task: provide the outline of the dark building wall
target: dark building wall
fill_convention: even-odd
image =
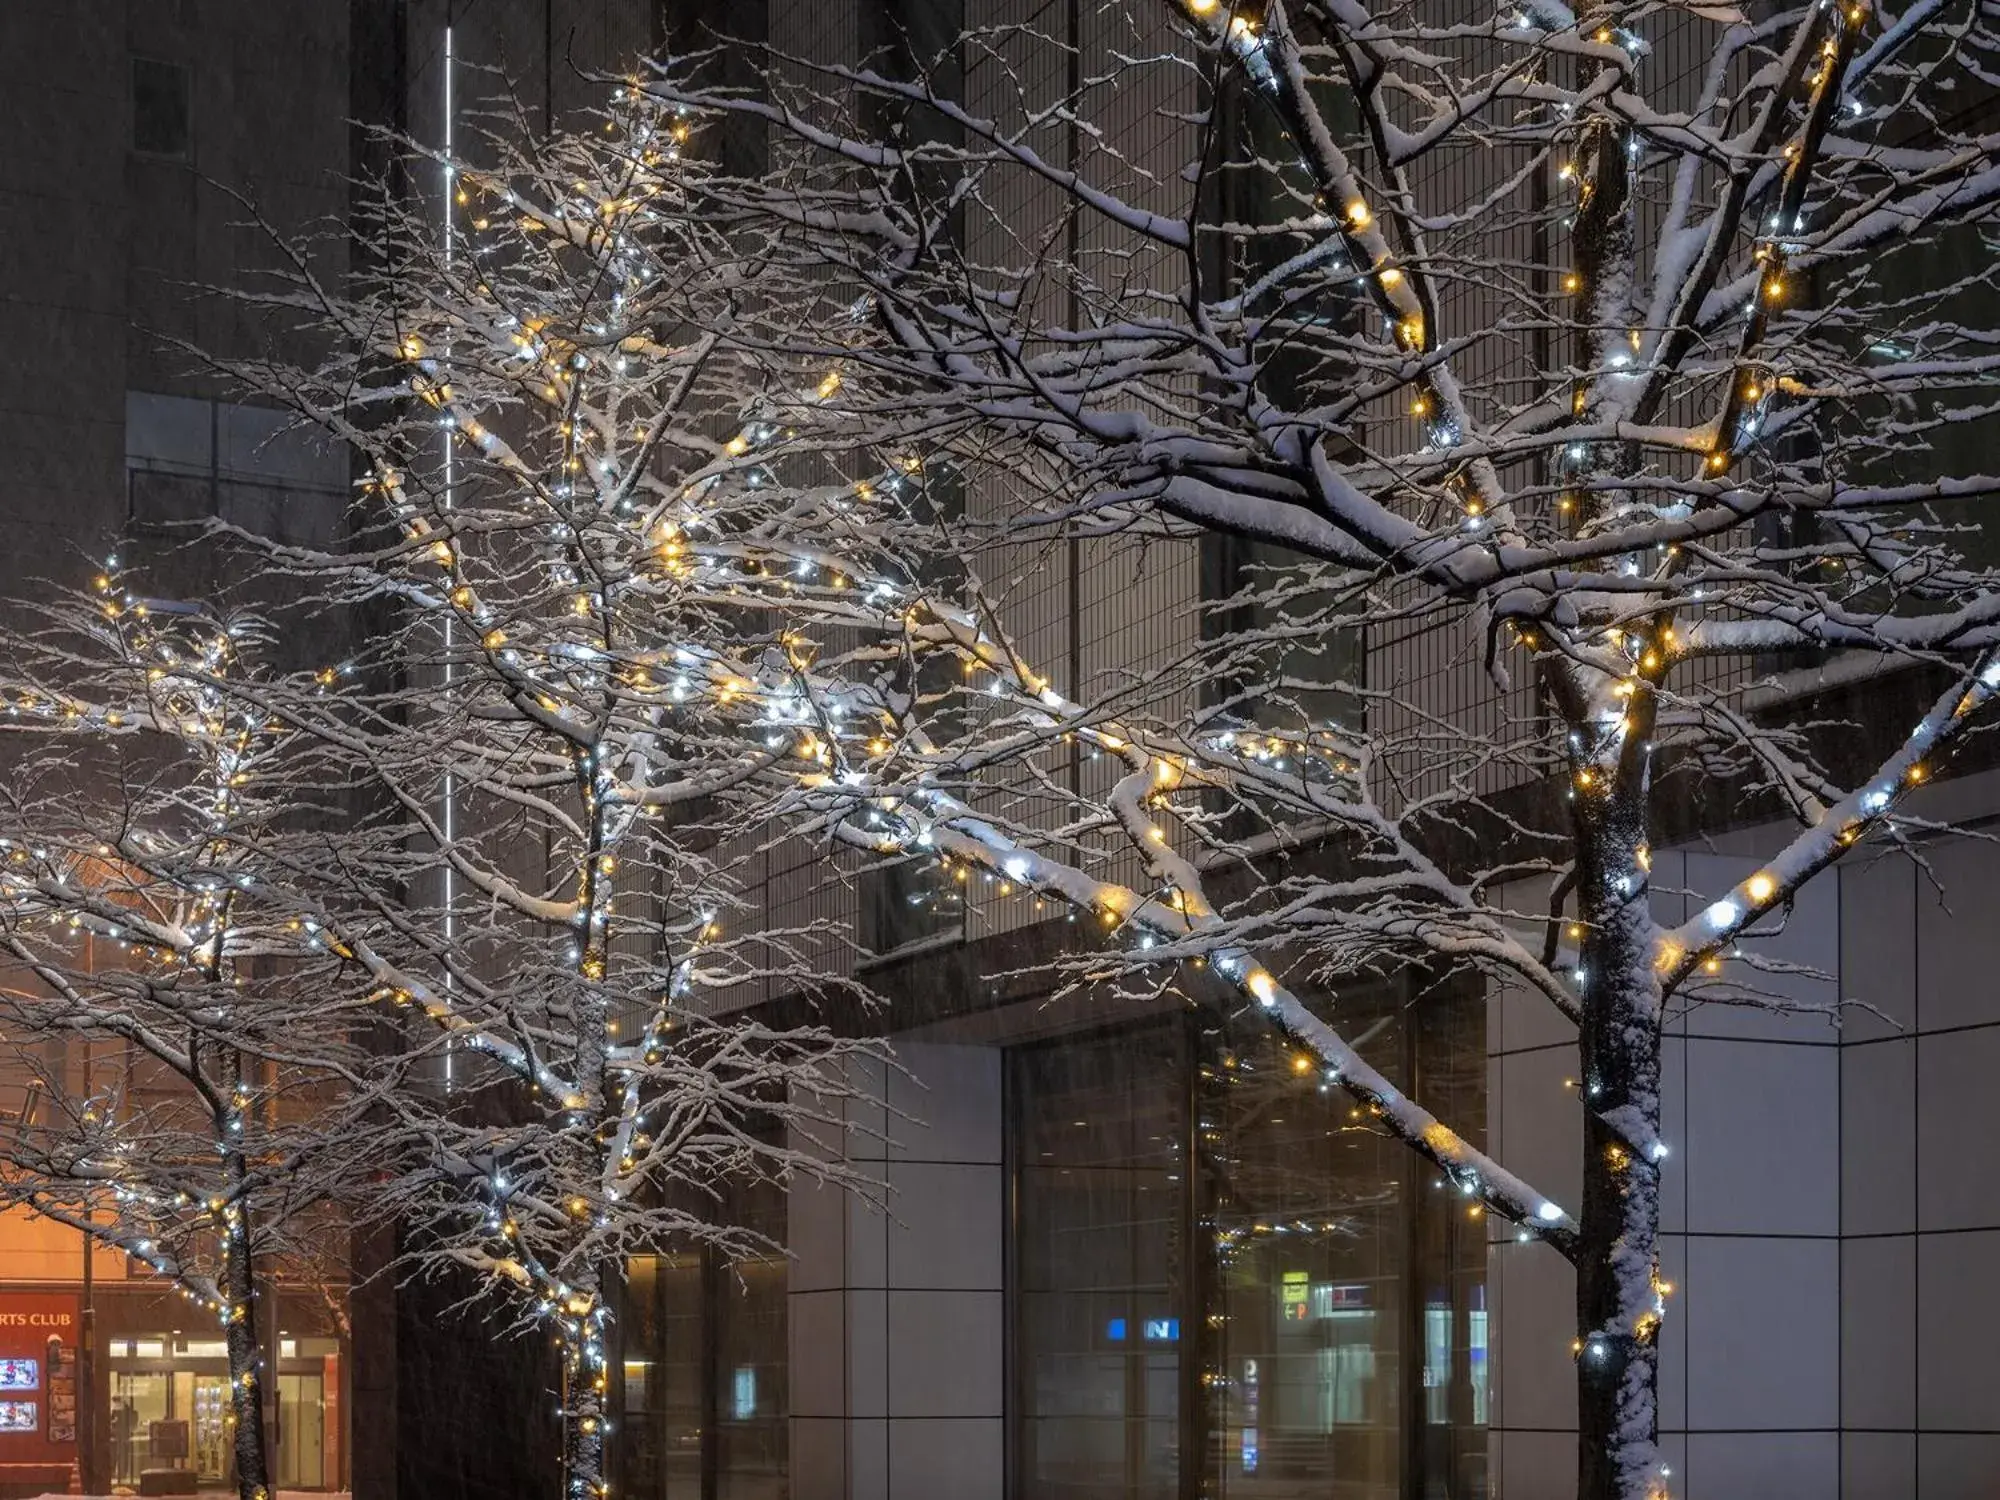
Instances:
[[[390,156],[360,121],[406,127],[433,139],[444,20],[456,23],[464,58],[508,67],[526,97],[564,108],[588,95],[583,70],[620,61],[644,47],[654,23],[651,0],[462,0],[450,7],[399,0],[79,0],[0,8],[0,306],[6,316],[8,357],[0,360],[0,511],[0,602],[83,584],[112,549],[141,570],[147,592],[208,598],[228,581],[212,556],[189,553],[170,526],[132,526],[131,474],[152,474],[154,496],[214,514],[223,495],[271,508],[301,471],[337,512],[348,474],[337,454],[315,464],[294,454],[283,475],[256,475],[255,442],[231,443],[230,390],[195,354],[309,356],[309,344],[213,290],[248,285],[280,258],[258,215],[282,236],[313,239],[317,270],[336,283],[347,273],[356,175],[383,172]],[[356,1248],[350,1414],[352,1490],[363,1497],[553,1493],[555,1397],[551,1372],[533,1336],[518,1344],[474,1317],[449,1312],[469,1288],[400,1284],[391,1236],[369,1236]],[[307,634],[322,652],[344,622],[318,621]]]
[[[541,1333],[515,1325],[508,1311],[493,1301],[467,1304],[481,1289],[468,1274],[403,1284],[395,1297],[396,1397],[393,1425],[378,1432],[356,1425],[356,1500],[382,1500],[383,1490],[362,1487],[361,1449],[373,1443],[391,1444],[394,1452],[393,1494],[435,1500],[507,1500],[560,1494],[559,1371],[550,1345]]]
[[[0,362],[0,451],[8,455],[0,505],[10,544],[0,551],[0,584],[9,594],[22,575],[46,569],[82,533],[109,534],[122,506],[122,417],[127,361],[127,266],[126,149],[128,124],[126,6],[110,0],[58,7],[11,7],[0,19],[0,259],[0,311],[4,311],[9,356]]]
[[[347,261],[338,231],[349,201],[350,5],[269,6],[252,0],[87,0],[74,5],[9,7],[0,20],[0,300],[11,356],[0,363],[0,451],[8,456],[0,509],[11,544],[0,551],[0,598],[34,597],[83,585],[128,529],[129,398],[188,417],[163,436],[172,441],[215,425],[188,416],[229,393],[187,345],[223,356],[306,352],[296,334],[213,289],[247,284],[281,259],[270,234],[246,221],[258,216],[288,238],[316,232],[318,269],[338,281]],[[190,594],[215,582],[216,570],[169,562],[161,530],[141,550],[161,573],[150,591]]]

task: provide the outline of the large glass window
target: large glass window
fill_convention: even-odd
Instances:
[[[1196,1012],[1172,1021],[1016,1049],[1010,1063],[1018,1237],[1014,1280],[1017,1500],[1091,1496],[1241,1500],[1471,1500],[1485,1495],[1485,1227],[1463,1200],[1341,1092],[1321,1090],[1317,1068],[1253,1019],[1227,1025]],[[1386,991],[1373,999],[1343,993],[1340,1012],[1378,1068],[1478,1131],[1483,1103],[1483,1013],[1476,1000],[1429,997],[1411,1008]]]
[[[1221,124],[1213,133],[1199,246],[1204,290],[1211,299],[1228,292],[1245,295],[1266,329],[1253,351],[1261,366],[1259,393],[1280,409],[1307,413],[1348,378],[1346,341],[1367,314],[1351,272],[1306,257],[1320,231],[1300,228],[1314,218],[1315,189],[1302,168],[1272,170],[1290,156],[1285,129],[1262,92],[1235,79],[1220,82],[1214,104]],[[1360,630],[1343,626],[1306,637],[1275,630],[1255,651],[1234,645],[1208,680],[1209,697],[1244,725],[1301,733],[1360,722],[1367,645]],[[1294,622],[1338,604],[1325,590],[1304,588],[1300,576],[1310,559],[1286,548],[1214,530],[1200,541],[1205,631],[1215,641],[1250,635],[1273,625],[1281,612]],[[1342,140],[1359,133],[1351,102],[1342,93],[1324,90],[1317,101],[1323,117]],[[1272,275],[1288,265],[1294,270],[1274,285]],[[1282,592],[1287,602],[1280,612],[1271,595]]]
[[[1201,1068],[1200,1164],[1208,1180],[1208,1228],[1215,1268],[1208,1308],[1214,1332],[1206,1390],[1212,1493],[1233,1497],[1323,1494],[1395,1500],[1401,1483],[1409,1206],[1405,1147],[1381,1135],[1346,1095],[1319,1091],[1318,1070],[1268,1032],[1214,1032]],[[1392,1021],[1373,1040],[1376,1064],[1400,1075],[1402,1025]]]
[[[622,1322],[623,1432],[626,1492],[666,1500],[699,1500],[701,1493],[704,1371],[702,1301],[705,1258],[697,1252],[635,1258],[629,1272]]]
[[[232,1483],[233,1457],[226,1346],[220,1337],[192,1338],[178,1330],[110,1338],[103,1347],[109,1362],[109,1404],[104,1435],[113,1483],[137,1487],[148,1470],[189,1470],[204,1489]],[[340,1344],[336,1339],[293,1335],[281,1329],[275,1362],[274,1463],[278,1483],[286,1490],[331,1490],[339,1485]]]
[[[621,1384],[617,1492],[654,1500],[781,1500],[789,1493],[786,1304],[788,1285],[786,1260],[779,1250],[726,1261],[711,1248],[690,1248],[679,1253],[634,1257],[628,1269],[618,1326]],[[784,1190],[768,1182],[733,1186],[723,1207],[729,1223],[778,1244],[784,1229]]]
[[[1412,1279],[1423,1288],[1423,1311],[1427,1333],[1421,1378],[1426,1420],[1415,1438],[1422,1485],[1409,1491],[1428,1500],[1463,1500],[1488,1494],[1486,1427],[1488,1420],[1488,1319],[1485,1283],[1488,1228],[1482,1211],[1406,1148],[1399,1148],[1409,1180],[1422,1186],[1414,1196]],[[1426,1003],[1410,1013],[1416,1023],[1407,1049],[1413,1088],[1431,1109],[1460,1127],[1475,1144],[1484,1144],[1487,1065],[1485,1003],[1477,993]]]
[[[1187,1040],[1177,1026],[1025,1049],[1015,1070],[1020,1241],[1017,1254],[1018,1402],[1023,1494],[1041,1500],[1092,1497],[1162,1500],[1175,1494],[1180,1419],[1181,1295],[1175,1283],[1186,1235],[1182,1146]]]
[[[718,1434],[716,1500],[784,1500],[788,1494],[787,1303],[787,1263],[781,1249],[743,1258],[722,1267],[715,1299],[716,1355],[713,1382]],[[757,1184],[734,1195],[732,1223],[765,1236],[773,1246],[781,1244],[786,1224],[784,1190],[771,1184]]]
[[[288,1373],[278,1376],[279,1417],[278,1430],[278,1483],[286,1488],[309,1489],[325,1488],[324,1379],[319,1373]],[[194,1387],[200,1377],[188,1376],[192,1409],[200,1411],[200,1390]]]
[[[189,524],[215,517],[276,541],[310,546],[328,546],[336,537],[349,494],[346,454],[300,431],[288,412],[173,395],[131,391],[126,394],[127,481],[131,523],[141,533],[162,530],[186,538]]]
[[[112,1380],[110,1439],[114,1482],[135,1486],[142,1472],[157,1465],[151,1453],[151,1435],[156,1425],[168,1421],[170,1377],[166,1371],[131,1371],[114,1369]]]

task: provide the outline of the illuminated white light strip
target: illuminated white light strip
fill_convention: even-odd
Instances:
[[[443,135],[442,196],[443,262],[448,273],[453,259],[452,216],[454,193],[454,30],[448,12],[443,38]],[[443,862],[443,927],[447,954],[455,942],[455,875],[448,859]],[[442,499],[447,513],[454,505],[455,462],[452,428],[443,429]],[[447,848],[455,843],[455,778],[447,763],[443,785],[442,836]],[[448,609],[444,615],[444,699],[448,706],[455,674],[452,656],[455,645],[455,613]],[[444,1055],[444,1086],[449,1093],[455,1081],[455,1056],[448,1038]],[[449,970],[444,981],[448,990],[452,984]]]

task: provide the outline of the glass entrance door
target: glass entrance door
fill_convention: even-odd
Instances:
[[[110,1419],[110,1443],[115,1482],[136,1487],[142,1471],[155,1466],[149,1454],[149,1438],[152,1422],[167,1420],[170,1413],[170,1377],[164,1372],[118,1371],[113,1374]]]
[[[284,1488],[317,1489],[324,1488],[324,1449],[323,1376],[316,1374],[280,1374],[278,1383],[279,1407],[278,1482]]]

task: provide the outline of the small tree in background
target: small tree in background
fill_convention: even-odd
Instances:
[[[852,595],[835,570],[766,578],[766,596],[710,586],[691,557],[705,542],[681,525],[691,511],[727,503],[724,547],[753,558],[760,535],[791,536],[802,501],[749,455],[779,435],[768,420],[733,438],[708,431],[768,380],[754,349],[724,337],[740,310],[797,292],[691,211],[677,161],[684,120],[627,91],[599,135],[491,137],[489,166],[437,163],[456,212],[448,230],[425,204],[385,202],[364,262],[389,268],[337,289],[317,280],[305,253],[278,287],[233,292],[271,317],[299,320],[331,354],[317,368],[228,364],[227,374],[346,445],[363,472],[353,545],[326,552],[233,533],[259,554],[258,596],[283,597],[291,634],[366,611],[382,624],[347,658],[213,687],[305,745],[295,764],[362,810],[287,843],[272,881],[343,966],[342,981],[403,1017],[372,1094],[402,1152],[374,1204],[406,1225],[409,1264],[471,1268],[562,1348],[565,1482],[572,1497],[602,1494],[611,1379],[606,1332],[629,1258],[707,1244],[729,1255],[775,1248],[761,1230],[732,1221],[724,1190],[808,1174],[866,1186],[843,1162],[844,1100],[879,1047],[855,1021],[867,996],[839,980],[840,1026],[816,1017],[830,971],[820,954],[841,935],[771,920],[739,894],[762,828],[829,752],[809,750],[814,705],[798,690],[781,724],[765,697],[771,673],[804,679],[811,655],[776,603],[789,591]]]
[[[309,745],[268,722],[225,689],[255,633],[184,607],[132,597],[123,578],[105,573],[92,597],[50,612],[42,628],[10,639],[5,698],[13,776],[0,819],[0,939],[10,965],[0,1002],[0,1033],[23,1091],[15,1116],[0,1136],[0,1200],[66,1225],[161,1277],[222,1326],[227,1362],[233,1479],[242,1500],[267,1500],[273,1489],[266,1404],[274,1398],[257,1311],[260,1286],[278,1276],[321,1275],[336,1206],[352,1221],[385,1140],[368,1115],[379,1081],[358,1042],[367,1003],[340,980],[341,963],[272,889],[269,867],[287,828],[316,811],[299,780],[274,782],[269,773],[281,761],[300,779]]]

